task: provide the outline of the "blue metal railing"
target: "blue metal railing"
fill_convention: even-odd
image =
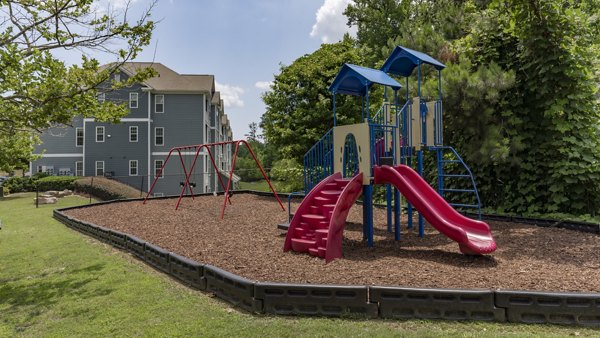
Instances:
[[[327,133],[308,150],[304,156],[304,192],[306,194],[317,184],[326,177],[333,174],[333,129],[330,129]]]
[[[437,146],[430,149],[438,151],[438,191],[443,198],[446,193],[470,193],[474,194],[475,203],[458,202],[454,201],[449,204],[453,206],[461,208],[476,208],[478,211],[479,219],[481,219],[481,203],[476,184],[474,178],[470,169],[455,149],[449,146]],[[452,187],[446,188],[446,178],[458,178],[469,179],[472,188]],[[450,164],[460,164],[467,174],[457,173],[446,174],[444,164]],[[445,159],[443,155],[443,150],[449,150],[455,159]]]

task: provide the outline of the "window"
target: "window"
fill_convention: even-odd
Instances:
[[[39,165],[37,167],[37,171],[35,172],[39,173],[43,172],[43,166]]]
[[[104,176],[104,168],[105,170],[104,163],[105,165],[104,161],[96,161],[95,164],[95,172],[96,176]]]
[[[138,142],[138,127],[136,126],[130,126],[129,129],[129,142]]]
[[[47,166],[43,169],[45,169],[45,173],[47,173],[49,175],[54,175],[54,167],[52,166]]]
[[[138,108],[138,93],[133,92],[129,94],[129,108]]]
[[[82,147],[84,144],[84,132],[83,128],[76,128],[76,146],[78,147]]]
[[[164,193],[153,193],[153,197],[164,197]]]
[[[158,146],[163,146],[164,144],[164,128],[162,127],[156,127],[155,130],[155,145]]]
[[[163,178],[165,173],[164,174],[164,169],[161,173],[161,169],[164,163],[164,161],[162,160],[155,160],[154,163],[154,167],[155,177]]]
[[[155,98],[155,113],[164,113],[164,95],[156,95]]]
[[[129,176],[137,176],[138,174],[138,161],[136,160],[130,160],[129,163]]]
[[[81,161],[76,161],[75,166],[76,171],[75,175],[78,176],[83,176],[83,162]]]
[[[120,82],[120,75],[121,74],[117,73],[115,74],[114,75],[114,81],[116,82]]]
[[[104,142],[105,140],[104,133],[105,135],[105,127],[101,126],[97,126],[96,129],[96,142]]]
[[[99,93],[97,97],[99,102],[101,103],[105,102],[105,93]]]

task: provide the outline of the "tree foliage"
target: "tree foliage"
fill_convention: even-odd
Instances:
[[[280,74],[276,75],[271,91],[264,93],[263,98],[267,109],[261,120],[261,124],[266,140],[280,151],[284,157],[296,159],[299,163],[303,163],[303,156],[310,147],[318,140],[333,126],[332,104],[331,93],[327,90],[343,63],[361,63],[352,39],[347,36],[341,41],[334,44],[324,44],[314,53],[300,57],[288,66],[282,66]],[[336,104],[338,124],[347,124],[357,122],[360,118],[360,101],[353,97],[338,95]]]
[[[135,58],[142,48],[149,43],[154,23],[149,21],[150,9],[143,12],[137,21],[131,22],[128,17],[128,7],[121,12],[111,11],[100,15],[92,0],[60,0],[50,1],[6,0],[0,2],[0,144],[0,169],[9,170],[23,159],[30,159],[34,144],[37,140],[36,134],[52,126],[71,123],[74,116],[93,117],[103,121],[115,122],[129,112],[125,106],[107,101],[100,104],[96,98],[98,84],[105,83],[122,63]],[[154,74],[150,69],[143,69],[126,81],[111,83],[109,91],[139,82]],[[55,51],[81,52],[81,64],[68,66],[55,55]],[[114,56],[115,62],[101,69],[97,59],[86,56],[91,51],[108,53]]]
[[[371,67],[379,67],[395,46],[400,45],[422,51],[446,63],[443,77],[445,144],[455,146],[472,168],[485,206],[503,211],[523,213],[596,213],[600,207],[600,93],[600,2],[592,0],[471,0],[465,1],[443,0],[355,0],[347,8],[348,23],[358,27],[356,49],[349,45],[344,50]],[[324,126],[330,115],[330,104],[324,90],[332,81],[321,75],[331,70],[333,76],[342,63],[334,57],[328,58],[331,64],[322,62],[321,56],[337,45],[325,45],[312,55],[301,57],[277,75],[275,90],[264,97],[268,109],[261,124],[283,152],[297,159],[329,128]],[[428,100],[437,97],[437,78],[424,66],[424,92]],[[409,96],[417,96],[411,79]]]

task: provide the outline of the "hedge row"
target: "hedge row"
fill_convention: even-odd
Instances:
[[[74,182],[80,177],[70,176],[49,176],[43,173],[39,173],[29,177],[11,177],[4,182],[3,187],[6,193],[32,192],[38,189],[41,191],[55,190],[59,191],[67,189],[72,190],[74,189]]]

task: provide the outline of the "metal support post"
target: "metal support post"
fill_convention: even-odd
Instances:
[[[373,208],[372,199],[373,185],[363,185],[363,239],[366,239],[368,247],[373,247]]]
[[[424,151],[420,150],[417,152],[418,166],[418,172],[420,176],[423,176],[423,152]],[[419,237],[424,237],[424,220],[422,215],[419,211],[419,217],[418,221],[419,227]]]

